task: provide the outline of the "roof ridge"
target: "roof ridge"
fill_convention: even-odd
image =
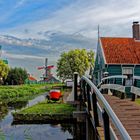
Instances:
[[[119,38],[120,40],[120,38],[127,39],[134,39],[131,37],[116,37],[104,36],[99,37],[102,38],[117,38],[115,39]],[[137,41],[137,40],[136,39],[136,41]]]

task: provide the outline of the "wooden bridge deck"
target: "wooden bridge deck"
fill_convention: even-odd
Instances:
[[[120,98],[114,96],[108,95],[105,94],[104,96],[112,108],[115,113],[118,117],[129,134],[131,136],[132,140],[140,140],[140,105],[138,105],[134,102],[130,101],[131,100],[125,99],[121,100]],[[116,133],[117,135],[117,132]]]

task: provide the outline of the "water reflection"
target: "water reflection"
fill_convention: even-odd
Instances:
[[[7,140],[58,140],[56,139],[63,140],[95,140],[95,136],[91,123],[87,118],[81,122],[71,122],[71,121],[59,124],[29,124],[15,125],[11,125],[13,121],[13,117],[12,117],[11,113],[13,110],[13,108],[20,109],[15,107],[20,105],[14,105],[13,104],[11,109],[10,110],[6,104],[2,104],[1,106],[0,104],[0,119],[4,119],[0,121],[0,139]],[[45,96],[42,96],[42,95],[38,97],[31,101],[28,102],[30,103],[25,102],[19,106],[22,107],[20,108],[31,106],[45,99]],[[5,115],[5,119],[4,117]]]
[[[0,120],[1,120],[7,115],[8,111],[8,106],[4,103],[0,102]]]
[[[28,140],[26,139],[31,140],[55,140],[59,139],[62,140],[66,140],[68,138],[72,138],[72,135],[67,131],[63,132],[61,129],[61,126],[54,127],[49,124],[44,124],[40,125],[17,125],[10,127],[12,128],[7,128],[3,129],[3,134],[6,134],[4,135],[6,140],[11,140],[11,136],[13,140]]]
[[[65,124],[65,128],[61,128],[63,127],[59,124],[59,125],[41,124],[32,124],[26,125],[28,124],[20,125],[11,125],[13,121],[13,117],[11,114],[15,109],[19,109],[24,107],[28,107],[38,103],[44,100],[45,100],[45,95],[41,95],[32,100],[28,102],[23,102],[23,104],[9,104],[10,107],[9,107],[5,104],[1,104],[0,109],[0,139],[7,140],[44,140],[56,140],[58,139],[65,140],[68,138],[72,139],[71,138],[73,137],[66,128],[67,127]],[[18,108],[16,107],[19,106]],[[63,131],[64,130],[66,131]]]
[[[84,140],[98,140],[97,136],[96,138],[97,135],[95,135],[95,131],[93,126],[89,118],[87,116],[86,121],[86,130],[85,128],[86,132],[86,139]]]

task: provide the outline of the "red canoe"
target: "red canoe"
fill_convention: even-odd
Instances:
[[[55,101],[59,100],[62,95],[61,94],[60,90],[50,90],[50,94],[49,92],[50,96],[50,100],[55,100]]]

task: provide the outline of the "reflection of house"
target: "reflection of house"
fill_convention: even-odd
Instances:
[[[29,75],[28,74],[28,79],[26,81],[27,84],[36,84],[37,82],[37,81],[33,76]]]
[[[140,30],[140,26],[138,22],[133,22],[133,38],[115,37],[99,37],[98,41],[98,45],[96,58],[95,62],[94,75],[96,77],[96,81],[98,84],[101,80],[104,72],[108,72],[110,76],[113,75],[127,75],[128,77],[129,78],[125,81],[125,85],[127,86],[131,86],[133,82],[133,78],[132,80],[133,75],[137,75],[140,76]],[[121,79],[115,82],[119,83],[117,84],[122,83]],[[139,83],[138,81],[137,86],[140,86],[140,82]]]

